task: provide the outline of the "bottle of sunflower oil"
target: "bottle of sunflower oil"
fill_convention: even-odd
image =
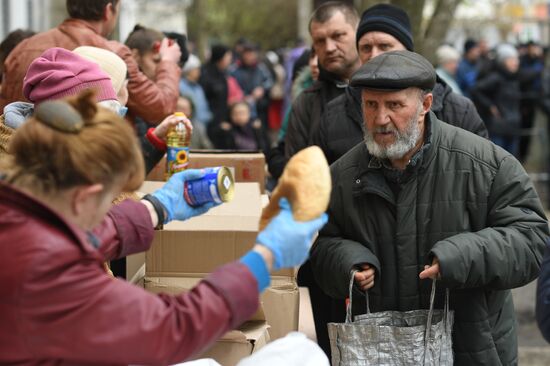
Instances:
[[[181,119],[181,121],[171,128],[166,137],[167,151],[166,179],[169,179],[173,174],[187,169],[189,162],[189,149],[191,137],[191,131],[187,125],[182,120],[187,117],[181,112],[177,112],[173,114]]]

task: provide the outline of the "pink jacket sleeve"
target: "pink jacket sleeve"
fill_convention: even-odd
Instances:
[[[100,363],[164,365],[180,362],[198,354],[223,334],[248,319],[257,308],[259,295],[255,278],[244,265],[236,262],[220,268],[198,284],[192,291],[176,296],[154,295],[123,281],[110,277],[103,272],[101,265],[91,266],[85,260],[66,269],[54,280],[37,270],[28,280],[21,297],[20,335],[33,358],[43,360],[52,359],[81,364]]]
[[[153,225],[148,211],[142,203],[131,200],[127,200],[117,205],[112,207],[105,219],[100,225],[93,230],[93,233],[99,240],[100,245],[99,250],[103,254],[105,262],[126,256],[132,254],[147,251],[150,247],[153,239],[154,233]]]

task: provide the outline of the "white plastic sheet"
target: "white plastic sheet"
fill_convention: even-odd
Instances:
[[[237,366],[322,366],[329,366],[329,360],[319,346],[314,342],[308,339],[304,334],[297,332],[291,332],[286,336],[268,344],[250,356],[242,360]]]

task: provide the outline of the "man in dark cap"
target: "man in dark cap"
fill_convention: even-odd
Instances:
[[[354,277],[357,288],[368,292],[371,312],[390,310],[403,311],[428,308],[431,280],[438,279],[437,307],[443,307],[445,288],[450,289],[450,308],[455,311],[453,334],[454,365],[517,365],[517,344],[511,288],[522,286],[536,278],[549,231],[543,209],[533,185],[519,162],[511,155],[488,140],[441,121],[431,111],[436,75],[432,65],[421,56],[409,51],[391,51],[372,59],[353,75],[350,85],[361,90],[364,143],[356,146],[331,166],[333,187],[329,210],[329,222],[320,232],[311,252],[312,266],[320,287],[334,299],[347,297],[351,269],[359,270]],[[364,303],[355,305],[353,309],[365,309]]]
[[[472,39],[467,39],[464,44],[464,49],[463,58],[459,64],[457,72],[457,81],[463,93],[466,97],[470,98],[470,92],[476,82],[479,73],[478,66],[478,62],[480,55],[480,50],[477,42]]]
[[[361,17],[356,36],[358,53],[362,64],[383,53],[394,50],[407,50],[412,51],[414,47],[410,22],[407,13],[400,8],[389,4],[378,4],[366,10]],[[353,88],[347,88],[345,94],[331,101],[325,109],[317,134],[316,141],[323,150],[330,164],[334,162],[361,141],[361,124],[360,95],[359,91]],[[438,77],[433,92],[432,110],[439,119],[484,137],[488,137],[488,132],[475,107],[471,101],[453,92],[451,87]]]

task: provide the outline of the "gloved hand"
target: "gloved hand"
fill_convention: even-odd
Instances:
[[[211,202],[205,204],[201,206],[195,207],[190,206],[186,201],[184,197],[184,182],[186,181],[199,179],[203,177],[205,173],[204,170],[190,169],[175,174],[169,179],[163,187],[151,194],[158,199],[164,207],[167,214],[164,223],[165,224],[173,220],[181,220],[181,221],[203,214],[209,210],[209,209],[218,205],[217,203]]]
[[[272,251],[274,258],[273,270],[278,270],[282,268],[288,268],[300,265],[307,259],[312,238],[315,233],[325,225],[328,219],[327,215],[325,214],[318,218],[307,222],[299,222],[294,220],[289,202],[283,197],[279,203],[281,210],[279,214],[275,216],[263,231],[258,234],[257,243],[263,245]]]

